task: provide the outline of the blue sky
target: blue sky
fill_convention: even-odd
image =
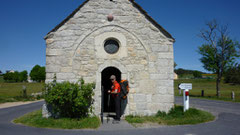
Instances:
[[[2,0],[0,4],[0,70],[4,72],[7,70],[17,70],[19,71],[26,70],[30,71],[33,66],[37,64],[44,66],[45,64],[45,46],[44,36],[81,4],[85,0]],[[197,53],[197,48],[204,42],[197,36],[199,32],[204,26],[205,22],[215,18],[224,24],[228,24],[231,37],[236,40],[240,41],[240,26],[239,28],[240,20],[240,0],[161,0],[134,0],[138,3],[162,26],[176,39],[176,43],[174,45],[174,50],[175,60],[178,65],[177,68],[182,68],[205,71],[202,67],[202,65],[198,58],[202,57]]]

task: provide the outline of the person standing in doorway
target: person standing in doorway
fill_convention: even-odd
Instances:
[[[115,107],[116,117],[113,122],[113,124],[118,124],[120,122],[121,112],[120,106],[121,102],[120,91],[120,85],[116,80],[116,76],[114,75],[113,74],[110,78],[110,79],[113,84],[111,88],[112,89],[108,91],[111,95],[112,93],[112,97],[114,98],[115,103]]]

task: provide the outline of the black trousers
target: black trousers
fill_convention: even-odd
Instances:
[[[115,97],[115,106],[116,116],[116,120],[120,120],[121,114],[121,99],[119,95]]]

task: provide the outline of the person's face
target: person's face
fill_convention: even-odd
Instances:
[[[115,79],[111,79],[111,82],[114,83],[115,81]]]

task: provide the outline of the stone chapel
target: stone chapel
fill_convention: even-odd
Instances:
[[[66,81],[75,82],[82,78],[88,83],[96,82],[94,101],[94,113],[99,116],[102,113],[107,111],[106,107],[107,101],[107,91],[111,86],[110,75],[116,75],[118,81],[125,79],[129,80],[130,90],[128,98],[128,103],[125,114],[140,115],[151,115],[156,114],[158,110],[168,112],[174,105],[174,63],[173,48],[174,38],[150,16],[149,16],[143,8],[133,0],[87,0],[75,10],[64,20],[46,35],[46,83],[53,81],[55,73],[58,82]]]

